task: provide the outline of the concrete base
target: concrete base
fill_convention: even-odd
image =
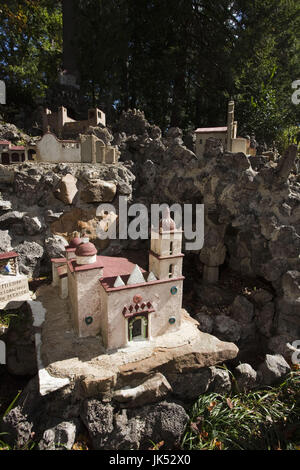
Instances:
[[[111,397],[114,391],[147,377],[154,372],[161,372],[167,378],[171,374],[186,372],[215,365],[236,357],[239,349],[232,343],[221,342],[213,336],[200,332],[198,328],[198,323],[190,317],[186,311],[182,310],[182,326],[179,331],[163,335],[150,341],[130,343],[128,347],[114,351],[105,351],[100,337],[80,338],[76,335],[72,328],[67,300],[60,299],[57,294],[57,288],[48,285],[40,288],[37,294],[37,298],[45,309],[46,315],[42,328],[41,343],[38,348],[42,365],[49,375],[58,379],[66,379],[65,384],[69,383],[75,385],[80,394],[85,397],[96,396],[104,398]],[[40,374],[40,391],[45,395],[46,389]]]

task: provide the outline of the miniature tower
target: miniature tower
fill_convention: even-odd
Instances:
[[[99,280],[103,274],[103,265],[97,253],[95,246],[86,239],[82,239],[82,243],[75,249],[75,258],[68,261],[68,282],[69,290],[68,294],[72,310],[72,320],[74,328],[80,337],[93,336],[98,335],[100,328],[100,320],[99,315],[100,307]]]
[[[227,149],[228,151],[232,151],[232,140],[234,137],[234,131],[235,125],[237,125],[234,121],[234,110],[235,104],[234,106],[234,101],[230,101],[228,105],[228,109],[227,128]]]
[[[176,228],[176,225],[174,221],[170,216],[170,211],[168,207],[164,212],[164,213],[158,230],[153,229],[151,235],[151,249],[149,255],[149,272],[151,272],[155,275],[157,279],[162,280],[179,277],[182,276],[182,270],[183,258],[184,256],[181,251],[182,241],[182,230]]]

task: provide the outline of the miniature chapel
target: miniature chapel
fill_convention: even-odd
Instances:
[[[180,328],[183,284],[182,268],[184,256],[181,252],[183,230],[177,228],[168,210],[164,215],[158,228],[151,231],[151,246],[149,254],[149,272],[146,271],[126,258],[104,256],[98,255],[95,246],[87,239],[74,238],[66,248],[65,258],[52,259],[53,285],[58,286],[61,298],[68,298],[73,328],[80,337],[94,336],[101,334],[104,345],[107,350],[122,348],[140,342],[144,342],[167,333],[175,332]]]

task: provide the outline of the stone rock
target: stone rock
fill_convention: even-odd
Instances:
[[[273,332],[274,326],[275,306],[273,302],[268,302],[270,303],[265,304],[262,309],[258,312],[256,314],[256,322],[258,329],[260,333],[267,337],[271,337]]]
[[[52,234],[60,236],[64,238],[69,241],[72,237],[75,232],[80,233],[84,232],[89,239],[95,244],[97,248],[102,250],[106,248],[109,244],[109,240],[99,240],[97,234],[97,230],[99,226],[99,219],[96,215],[96,209],[88,209],[86,210],[78,208],[74,208],[69,211],[64,213],[59,219],[51,224],[51,230]]]
[[[253,292],[252,292],[250,297],[257,305],[262,306],[265,304],[273,300],[273,295],[268,291],[264,289],[259,289]]]
[[[89,135],[93,134],[94,135],[99,139],[103,141],[105,145],[111,145],[112,141],[114,140],[114,136],[111,133],[109,129],[105,127],[103,128],[99,126],[95,127],[90,126],[85,132],[85,134]]]
[[[238,322],[243,323],[241,324],[249,323],[253,320],[254,314],[254,308],[251,302],[241,295],[240,295],[235,298],[235,299],[231,307],[231,310],[232,318]]]
[[[3,252],[7,252],[12,251],[11,240],[11,238],[8,230],[0,230],[0,251]]]
[[[196,314],[195,318],[199,323],[199,328],[202,332],[206,333],[211,334],[213,330],[214,320],[212,316],[204,313],[199,312],[201,313]]]
[[[44,217],[45,217],[45,221],[50,224],[53,222],[54,222],[60,218],[63,214],[63,212],[57,212],[55,213],[50,209],[46,211]]]
[[[35,345],[34,330],[32,324],[32,320],[31,313],[25,303],[22,308],[17,317],[11,317],[10,324],[6,336],[6,349],[7,369],[10,374],[20,376],[33,376],[37,374],[37,366]]]
[[[284,296],[288,299],[297,301],[300,297],[300,272],[298,271],[287,271],[282,278],[282,286],[284,294]]]
[[[299,351],[294,343],[294,342],[299,340],[293,336],[287,334],[283,334],[279,335],[273,337],[269,339],[268,343],[268,347],[271,353],[278,354],[282,355],[287,362],[292,363],[293,355]]]
[[[273,385],[283,380],[290,371],[290,367],[283,357],[279,354],[273,355],[269,355],[267,354],[264,362],[259,366],[258,371],[260,383],[264,385]]]
[[[111,181],[105,181],[97,179],[89,180],[88,184],[81,192],[81,200],[86,203],[101,202],[112,202],[116,194],[117,188],[115,183]]]
[[[148,449],[154,445],[150,443],[164,441],[166,449],[173,448],[179,443],[189,419],[189,417],[181,406],[174,403],[162,402],[155,405],[150,405],[132,410],[124,410],[120,413],[115,414],[111,405],[102,403],[94,399],[85,401],[81,413],[81,417],[89,433],[95,450],[121,450]]]
[[[11,201],[8,201],[0,200],[0,211],[8,211],[12,209],[12,205]]]
[[[167,134],[166,136],[168,141],[173,144],[179,145],[183,145],[183,141],[182,139],[183,133],[181,129],[177,127],[172,127],[168,129]]]
[[[71,174],[67,174],[62,178],[60,183],[55,191],[55,197],[67,205],[68,205],[72,204],[74,199],[77,194],[78,190],[76,183],[77,183],[77,179]]]
[[[287,180],[291,172],[294,167],[298,152],[298,148],[296,144],[294,144],[289,146],[285,153],[279,160],[276,171],[278,181],[283,182]]]
[[[210,138],[206,140],[204,153],[204,157],[207,158],[211,157],[212,156],[219,156],[224,153],[223,152],[224,150],[221,140],[214,138]]]
[[[254,388],[257,384],[257,372],[253,369],[251,365],[250,365],[246,363],[245,364],[241,364],[234,369],[234,373],[233,374],[235,378],[236,384],[239,392],[241,393],[246,392]]]
[[[300,310],[300,299],[294,300],[287,299],[284,297],[278,299],[276,303],[276,325],[278,334],[284,334],[295,335],[298,339],[300,336],[300,324],[299,320]]]
[[[235,320],[224,315],[217,315],[215,319],[214,329],[214,333],[217,337],[223,341],[227,341],[238,342],[241,336],[241,326]]]
[[[0,128],[0,140],[7,140],[16,143],[21,140],[26,140],[24,141],[28,142],[32,139],[29,136],[19,129],[13,124],[9,123],[1,123]]]
[[[170,403],[165,401],[160,403],[157,405],[150,405],[136,411],[133,416],[136,420],[137,424],[141,421],[145,423],[145,426],[141,441],[140,448],[145,450],[152,446],[150,442],[159,442],[164,441],[164,449],[173,449],[179,445],[188,422],[189,418],[183,407],[175,403]]]
[[[65,249],[68,244],[67,240],[63,237],[58,235],[54,235],[50,237],[48,237],[45,241],[45,246],[46,252],[50,260],[52,258],[57,258],[64,257],[65,255]]]
[[[2,420],[0,418],[0,433],[6,433],[3,440],[15,448],[20,449],[24,448],[31,440],[31,436],[33,425],[30,421],[27,416],[23,414],[21,409],[18,405],[10,411]]]
[[[128,111],[123,111],[118,123],[115,127],[117,131],[125,132],[126,134],[131,136],[134,135],[138,136],[141,135],[145,135],[149,129],[150,125],[146,119],[144,112],[134,109],[133,110],[129,109]]]
[[[274,282],[276,281],[287,271],[288,267],[288,263],[287,259],[279,258],[275,258],[277,259],[272,259],[268,262],[263,264],[261,268],[261,271],[263,276],[267,281]]]
[[[94,449],[96,450],[100,449],[104,449],[109,442],[109,435],[113,432],[114,426],[114,418],[113,407],[109,404],[105,404],[95,399],[89,399],[84,402],[80,414],[81,418],[87,429],[92,440]]]
[[[21,272],[30,276],[37,277],[40,273],[41,258],[43,257],[44,251],[43,247],[39,244],[35,242],[30,242],[26,241],[21,244],[14,247],[14,248],[19,254],[19,267]]]
[[[23,212],[15,211],[11,211],[13,212],[8,212],[0,216],[0,225],[1,229],[6,229],[11,227],[11,225],[12,225],[21,221],[22,221],[24,214]]]
[[[24,225],[26,233],[32,236],[38,234],[42,232],[45,226],[43,222],[38,216],[33,217],[25,215],[23,218]]]
[[[208,392],[211,393],[226,394],[231,392],[232,385],[231,384],[230,374],[229,374],[228,370],[215,367],[211,367],[212,375],[212,379],[210,384],[209,385]]]
[[[269,247],[273,258],[296,258],[299,256],[300,248],[300,237],[297,233],[294,227],[290,226],[281,226],[276,232],[269,243]]]
[[[140,384],[135,387],[128,387],[118,390],[113,393],[113,398],[116,402],[120,403],[122,407],[129,408],[133,408],[160,401],[168,395],[172,389],[169,383],[165,377],[161,373],[157,373],[148,378]]]
[[[175,397],[186,402],[191,402],[197,400],[199,396],[207,391],[213,378],[212,368],[207,367],[199,370],[188,373],[176,374],[169,374],[168,378],[173,390],[173,393]]]
[[[75,422],[61,422],[53,428],[48,429],[44,432],[43,437],[40,441],[38,446],[39,450],[71,450],[75,442],[76,434],[78,426]]]
[[[195,284],[194,288],[199,299],[201,300],[202,304],[210,307],[224,305],[228,305],[232,303],[234,299],[234,294],[227,290],[216,285],[207,284],[203,283],[204,284]]]

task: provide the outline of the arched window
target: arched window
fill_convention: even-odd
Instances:
[[[172,264],[170,264],[169,267],[169,278],[172,278],[174,275],[174,269],[176,267]]]

